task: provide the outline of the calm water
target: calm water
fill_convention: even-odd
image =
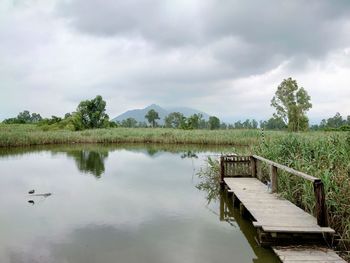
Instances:
[[[0,148],[0,263],[38,262],[53,263],[76,263],[143,262],[147,263],[168,262],[278,262],[271,251],[260,248],[254,242],[254,230],[250,224],[244,220],[219,196],[210,192],[197,189],[198,185],[206,183],[205,178],[198,178],[196,172],[203,165],[207,155],[214,154],[227,149],[204,149],[149,146],[101,146],[88,145],[74,147],[62,146],[5,150]],[[35,188],[36,193],[53,193],[49,197],[35,196],[28,196],[27,191]],[[209,194],[214,198],[208,203]]]

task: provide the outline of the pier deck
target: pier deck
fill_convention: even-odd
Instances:
[[[229,155],[220,157],[220,181],[222,188],[226,189],[228,195],[235,206],[240,208],[241,215],[252,220],[253,225],[257,230],[256,240],[263,246],[271,246],[273,250],[282,262],[287,263],[296,263],[300,262],[311,263],[342,263],[347,262],[342,259],[331,249],[326,247],[335,232],[332,228],[328,227],[328,214],[325,200],[326,198],[322,180],[259,156],[246,156]],[[315,217],[297,206],[291,202],[282,198],[278,194],[278,170],[285,172],[303,179],[313,184],[315,199]],[[269,167],[269,172],[270,188],[262,182],[261,165]]]
[[[224,178],[224,180],[229,189],[229,192],[232,192],[246,208],[256,221],[252,222],[254,226],[260,228],[265,232],[282,233],[334,233],[334,230],[328,227],[320,227],[317,223],[316,218],[296,206],[289,201],[279,198],[277,194],[269,193],[267,186],[255,178],[238,178]]]

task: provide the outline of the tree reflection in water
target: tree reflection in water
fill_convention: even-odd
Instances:
[[[192,151],[186,151],[188,152],[183,152],[185,153],[181,154],[181,158],[183,159],[187,158],[191,158],[191,159],[193,158],[198,159],[198,157],[196,153]]]
[[[79,170],[85,173],[89,173],[94,175],[96,178],[100,178],[103,173],[104,173],[105,169],[104,162],[105,160],[108,156],[108,151],[98,151],[82,150],[79,150],[75,151],[71,151],[67,152],[67,156],[73,157]]]
[[[220,196],[219,173],[220,175],[219,168],[219,161],[215,159],[208,157],[206,166],[201,168],[197,174],[200,180],[200,181],[196,186],[196,188],[207,193],[206,200],[207,198],[208,204],[213,201],[218,201]]]

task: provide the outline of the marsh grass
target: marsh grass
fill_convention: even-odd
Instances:
[[[350,133],[324,133],[311,133],[291,134],[266,143],[262,143],[253,147],[253,151],[257,154],[269,159],[322,179],[325,187],[327,205],[329,214],[330,226],[336,230],[340,235],[341,244],[345,250],[349,250],[350,238],[350,137]],[[315,209],[315,201],[312,183],[283,172],[279,172],[278,177],[279,193],[308,212],[313,213]]]
[[[100,129],[79,131],[57,130],[46,131],[34,125],[10,125],[0,124],[0,147],[23,146],[35,145],[58,144],[85,143],[155,143],[178,144],[222,145],[246,146],[256,144],[259,140],[260,132],[257,130],[187,130],[174,129],[154,128],[118,128]]]

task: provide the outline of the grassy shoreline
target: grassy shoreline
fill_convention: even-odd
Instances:
[[[184,130],[157,128],[153,129],[149,128],[116,128],[75,131],[60,130],[50,131],[45,131],[34,125],[8,125],[0,124],[0,147],[27,146],[36,145],[59,144],[88,143],[155,143],[178,144],[222,145],[245,146],[256,144],[262,136],[258,130],[191,130]],[[269,132],[267,136],[267,141],[271,137],[276,137],[279,132]]]

